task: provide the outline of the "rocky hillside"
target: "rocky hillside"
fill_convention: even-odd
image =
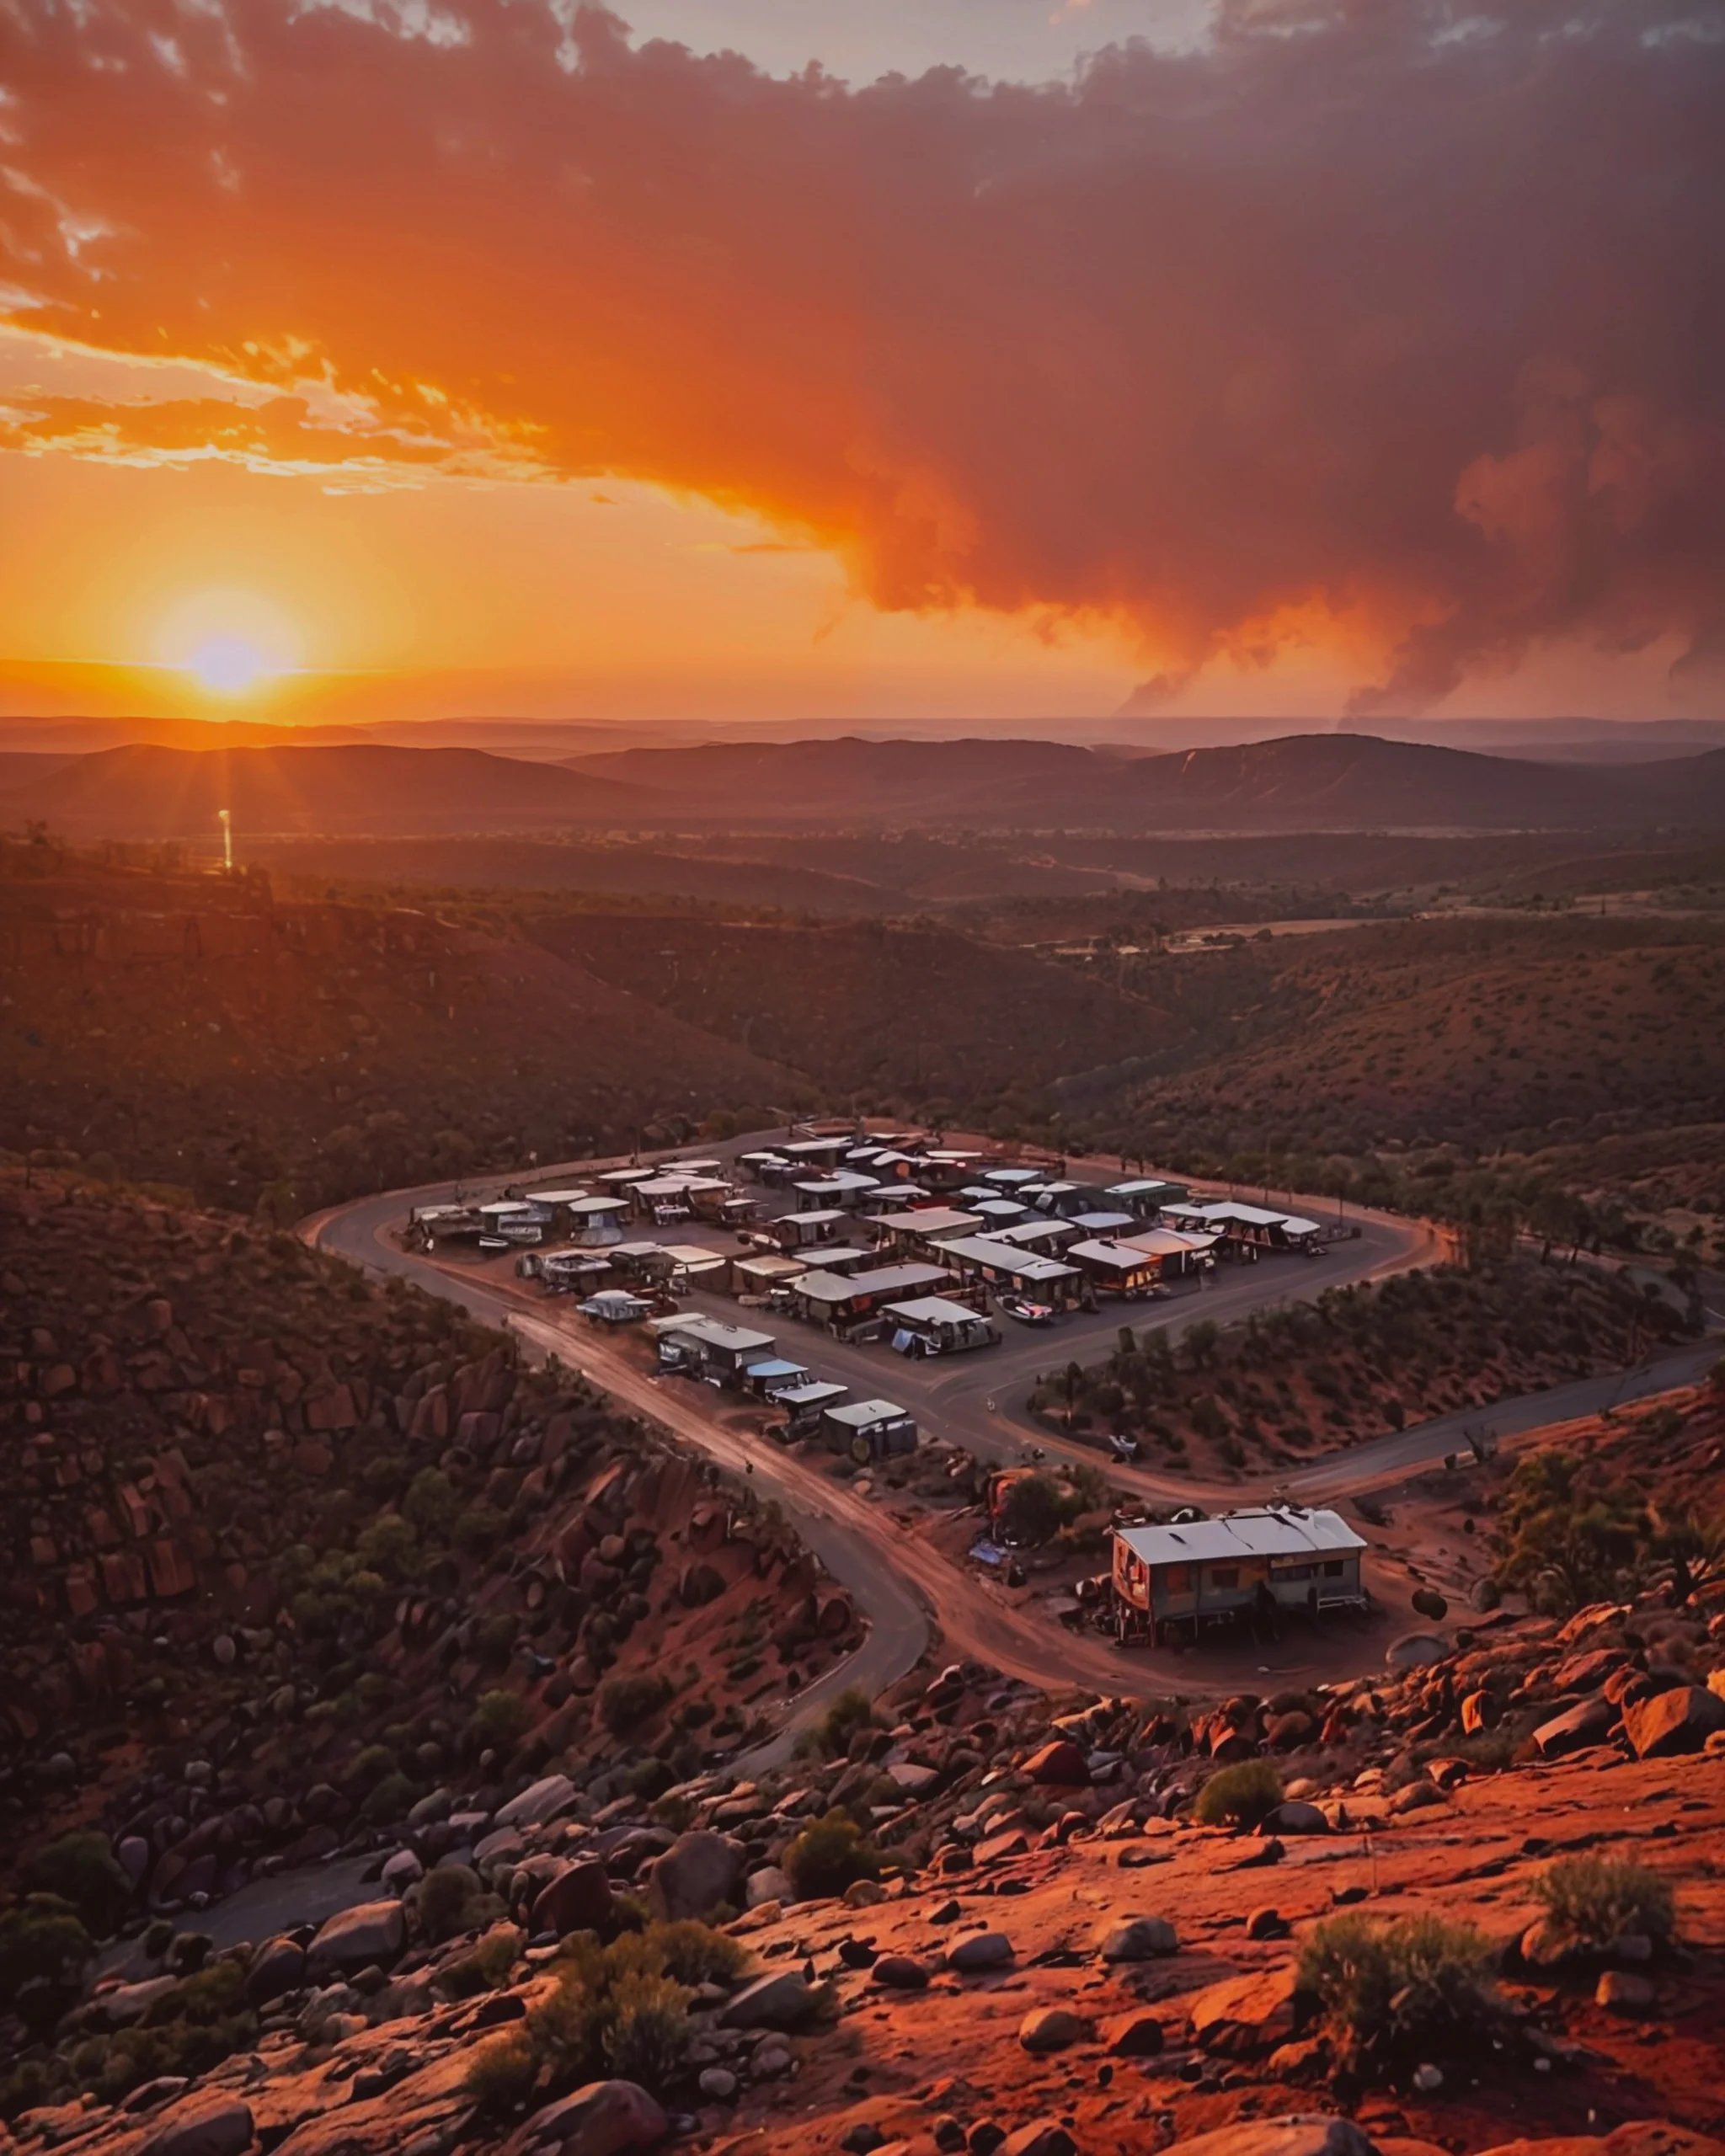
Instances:
[[[1526,2156],[1719,2156],[1725,1990],[1718,1857],[1725,1829],[1725,1618],[1717,1591],[1674,1602],[1665,1582],[1637,1601],[1403,1639],[1379,1680],[1199,1709],[1110,1698],[1050,1705],[969,1663],[836,1707],[809,1757],[772,1776],[702,1774],[658,1794],[553,1774],[510,1794],[458,1777],[379,1845],[369,1901],[268,1937],[179,1911],[144,1934],[34,2047],[11,2085],[19,2146],[170,2156],[267,2148],[301,2156],[481,2148],[581,2156],[674,2146],[857,2156],[1071,2156],[1171,2146],[1208,2156],[1418,2156],[1509,2148]],[[230,2025],[204,2038],[215,1999]]]
[[[494,1806],[533,1773],[579,1765],[590,1789],[655,1748],[646,1789],[741,1742],[766,1701],[795,1691],[855,1641],[852,1609],[779,1528],[714,1496],[705,1474],[563,1374],[518,1369],[511,1347],[414,1291],[381,1291],[284,1235],[259,1240],[228,1220],[16,1178],[0,1182],[0,1413],[7,1652],[0,1679],[0,1809],[8,1855],[24,1874],[59,1833],[88,1828],[108,1838],[89,1922],[201,1907],[284,1868],[382,1846],[456,1774]]]
[[[176,1186],[230,1209],[251,1211],[265,1192],[282,1219],[358,1193],[540,1156],[549,1160],[628,1146],[642,1124],[686,1131],[714,1111],[797,1097],[794,1077],[499,925],[475,927],[386,903],[278,902],[262,876],[235,878],[126,866],[0,841],[0,1062],[15,1081],[0,1088],[0,1147]]]

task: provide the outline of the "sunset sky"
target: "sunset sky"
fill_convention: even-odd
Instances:
[[[0,712],[148,711],[321,719],[489,713],[582,717],[1103,719],[1131,696],[1141,713],[1715,715],[1725,696],[1725,17],[1690,0],[1519,0],[1497,14],[1461,0],[643,0],[623,17],[542,0],[0,0]]]

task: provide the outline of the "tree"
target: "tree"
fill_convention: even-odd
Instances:
[[[1199,1370],[1210,1369],[1215,1358],[1220,1338],[1220,1330],[1215,1321],[1206,1318],[1196,1321],[1186,1331],[1185,1342],[1193,1368]]]
[[[1061,1525],[1062,1507],[1060,1489],[1050,1476],[1030,1473],[1014,1481],[1006,1492],[996,1514],[996,1531],[1008,1542],[1028,1547],[1039,1547],[1049,1541]]]

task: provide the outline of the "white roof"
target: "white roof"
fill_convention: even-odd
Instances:
[[[954,1233],[980,1224],[980,1215],[973,1211],[949,1207],[921,1207],[876,1223],[898,1232],[926,1233]]]
[[[727,1254],[699,1246],[666,1246],[665,1255],[686,1271],[716,1269],[729,1262]]]
[[[1125,1271],[1141,1270],[1153,1262],[1153,1255],[1134,1245],[1106,1238],[1096,1238],[1071,1245],[1066,1255]]]
[[[1035,1184],[1040,1182],[1044,1171],[1028,1168],[1007,1167],[984,1171],[981,1179],[992,1184],[1009,1187],[1024,1184]]]
[[[544,1204],[569,1203],[589,1194],[583,1186],[550,1190],[533,1191],[527,1193],[529,1202]]]
[[[1130,1527],[1114,1530],[1135,1556],[1151,1566],[1181,1562],[1208,1562],[1233,1559],[1326,1554],[1365,1548],[1368,1545],[1334,1511],[1289,1508],[1262,1508],[1178,1525]]]
[[[883,1316],[928,1324],[948,1325],[981,1322],[975,1310],[946,1297],[931,1296],[883,1306]]]
[[[947,1269],[932,1264],[908,1263],[882,1267],[846,1277],[820,1270],[811,1271],[794,1283],[793,1293],[817,1301],[836,1302],[849,1300],[860,1294],[875,1294],[932,1285],[951,1278]]]
[[[991,1265],[1017,1279],[1045,1283],[1060,1279],[1077,1278],[1077,1268],[1060,1261],[1033,1254],[995,1237],[973,1236],[940,1241],[934,1247],[951,1256],[980,1264]]]
[[[1152,1256],[1173,1255],[1182,1251],[1199,1251],[1212,1248],[1220,1237],[1214,1234],[1194,1234],[1159,1228],[1145,1230],[1140,1232],[1114,1239]]]
[[[595,1196],[570,1202],[569,1209],[573,1213],[595,1215],[628,1210],[628,1200],[620,1198]]]
[[[821,1209],[807,1210],[776,1217],[769,1225],[774,1226],[782,1225],[786,1221],[795,1221],[805,1224],[824,1225],[828,1222],[846,1220],[852,1216],[841,1209]]]
[[[862,1428],[884,1421],[908,1418],[908,1411],[886,1400],[874,1399],[826,1409],[827,1419],[851,1426]]]
[[[1114,1229],[1136,1225],[1135,1215],[1116,1210],[1088,1212],[1070,1216],[1068,1225],[1078,1226],[1094,1235],[1105,1235]]]
[[[1160,1178],[1146,1177],[1131,1179],[1108,1187],[1108,1194],[1114,1196],[1141,1195],[1155,1190],[1183,1187]]]
[[[776,1344],[772,1336],[733,1326],[709,1317],[695,1315],[678,1319],[665,1330],[707,1345],[742,1352],[760,1348],[772,1349]]]
[[[878,1178],[844,1170],[817,1179],[797,1181],[793,1187],[798,1190],[811,1193],[824,1194],[875,1189],[879,1186]]]
[[[815,1405],[841,1398],[848,1389],[843,1385],[830,1381],[815,1381],[803,1385],[783,1389],[777,1396],[780,1404],[798,1406]]]
[[[535,1209],[532,1203],[525,1200],[497,1200],[483,1203],[474,1209],[481,1214],[501,1216],[532,1213]]]
[[[636,1166],[601,1172],[595,1180],[609,1183],[625,1183],[649,1179],[658,1171],[654,1167]]]
[[[1162,1209],[1180,1218],[1200,1218],[1216,1222],[1237,1221],[1246,1225],[1262,1226],[1282,1225],[1289,1233],[1317,1233],[1320,1223],[1236,1201],[1218,1201],[1199,1205],[1180,1205]]]

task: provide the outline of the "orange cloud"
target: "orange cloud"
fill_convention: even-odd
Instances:
[[[1725,641],[1725,50],[1680,0],[1516,0],[1493,16],[1450,2],[1226,0],[1210,47],[1173,58],[1135,45],[1104,52],[1071,86],[991,86],[948,70],[853,90],[816,72],[777,81],[738,58],[632,41],[615,16],[526,0],[446,0],[415,10],[268,0],[89,0],[12,18],[0,238],[14,322],[115,351],[194,358],[282,393],[255,408],[13,409],[8,442],[74,450],[461,470],[464,458],[562,478],[634,477],[766,514],[786,536],[835,548],[858,590],[887,608],[984,607],[1128,622],[1169,693],[1216,654],[1258,664],[1284,622],[1359,653],[1360,709],[1418,706],[1550,636],[1579,631],[1624,650],[1676,634],[1698,655]],[[294,404],[309,381],[370,415],[350,430]]]

